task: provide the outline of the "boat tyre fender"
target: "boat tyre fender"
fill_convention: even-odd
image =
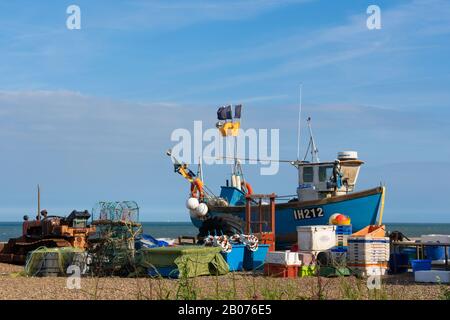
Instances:
[[[225,235],[229,237],[238,234],[242,234],[244,231],[244,221],[240,217],[230,214],[223,214],[219,216],[214,216],[209,218],[204,221],[199,229],[199,235],[198,233],[199,243],[202,244],[204,239],[210,235],[214,236],[215,235],[219,236],[221,235]]]
[[[200,179],[196,178],[191,184],[191,188],[190,189],[192,198],[193,197],[202,200],[204,196],[203,183]]]

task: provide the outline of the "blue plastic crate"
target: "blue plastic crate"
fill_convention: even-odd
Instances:
[[[148,275],[154,277],[160,277],[158,276],[169,278],[178,278],[179,276],[179,271],[177,267],[178,266],[166,266],[164,267],[155,267],[157,268],[152,267],[148,268]]]
[[[247,247],[245,247],[244,254],[244,260],[243,265],[244,269],[248,271],[255,270],[262,270],[264,267],[264,263],[267,253],[269,249],[269,245],[267,244],[259,244],[257,250],[253,252],[254,251],[250,251]]]
[[[344,246],[336,246],[330,249],[332,250],[329,251],[334,252],[346,252],[348,251],[348,247]]]
[[[230,271],[240,271],[243,269],[245,246],[244,244],[233,244],[232,247],[232,251],[228,253],[221,252],[222,255],[224,259],[227,263]]]
[[[432,260],[412,260],[411,263],[411,267],[412,265],[413,272],[420,271],[426,271],[431,270],[431,264]]]
[[[424,248],[425,250],[425,256],[427,259],[434,260],[441,260],[445,259],[445,247],[441,246],[428,246]]]
[[[339,225],[337,226],[336,227],[336,234],[339,235],[351,235],[352,233],[352,225]]]

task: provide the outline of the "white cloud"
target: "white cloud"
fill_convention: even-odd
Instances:
[[[323,67],[336,67],[344,66],[356,76],[354,81],[348,80],[348,86],[363,85],[371,85],[391,80],[398,74],[403,76],[418,66],[406,64],[408,60],[401,57],[409,57],[416,52],[432,49],[437,50],[443,45],[442,40],[432,38],[446,33],[449,29],[450,21],[450,5],[448,1],[437,0],[432,2],[412,1],[384,9],[382,6],[382,29],[378,31],[369,31],[366,26],[367,14],[363,12],[349,16],[344,24],[325,28],[288,30],[291,33],[284,36],[268,34],[266,38],[243,48],[222,48],[215,52],[208,52],[208,59],[203,59],[198,63],[192,64],[182,63],[169,74],[197,73],[226,68],[235,72],[208,84],[193,86],[185,92],[193,95],[205,92],[216,91],[246,84],[291,76],[302,78],[311,77],[308,73]],[[402,63],[396,65],[397,69],[388,68],[386,73],[382,68],[389,62],[396,63],[394,59],[399,59]],[[264,66],[253,70],[246,70],[247,65],[251,65],[256,62]],[[372,73],[370,77],[366,75],[366,65],[372,65]]]

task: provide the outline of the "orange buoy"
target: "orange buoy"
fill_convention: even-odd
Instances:
[[[200,179],[196,178],[191,184],[191,190],[190,188],[191,193],[191,196],[195,198],[202,199],[203,199],[204,194],[203,187],[203,183]]]
[[[246,195],[250,195],[253,194],[253,190],[251,186],[248,182],[244,182],[244,180],[242,183],[243,187],[244,185],[246,192],[247,190]]]

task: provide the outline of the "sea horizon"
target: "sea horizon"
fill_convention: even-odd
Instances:
[[[198,230],[190,221],[142,221],[143,232],[158,238],[176,238],[180,236],[195,236],[198,234]],[[408,237],[419,237],[425,234],[450,234],[450,223],[437,223],[433,222],[429,223],[401,222],[387,222],[385,223],[387,231],[400,231]],[[23,222],[13,221],[0,222],[0,242],[6,242],[8,239],[20,236],[22,231],[21,226]]]

